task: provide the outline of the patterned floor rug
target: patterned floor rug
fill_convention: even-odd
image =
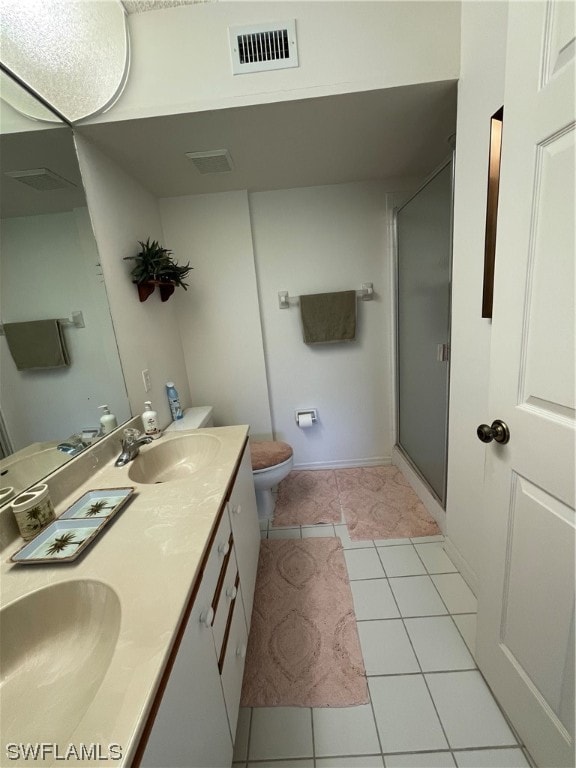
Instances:
[[[273,524],[277,526],[312,525],[320,523],[342,523],[342,515],[348,526],[350,538],[354,540],[363,540],[428,536],[439,534],[440,530],[435,522],[398,468],[394,466],[376,466],[359,468],[331,470],[303,470],[291,472],[285,480],[280,483]]]
[[[242,694],[241,705],[247,707],[272,706],[345,707],[363,704],[369,701],[364,665],[357,631],[351,591],[342,547],[339,539],[333,537],[301,540],[262,540]]]
[[[369,467],[337,470],[336,475],[340,501],[351,539],[356,540],[417,537],[436,535],[441,533],[437,524],[428,512],[399,469],[394,466]]]
[[[305,525],[310,525],[322,523],[341,523],[341,508],[335,472],[331,470],[294,470],[278,485],[278,493],[274,515],[274,525],[280,526]]]

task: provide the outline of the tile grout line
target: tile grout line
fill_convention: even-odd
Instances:
[[[250,750],[252,734],[252,728],[253,714],[254,708],[251,706],[250,711],[248,727],[248,735],[246,753],[246,767],[250,759]]]
[[[478,669],[477,661],[474,654],[468,645],[460,628],[454,618],[454,615],[472,615],[477,616],[476,612],[471,614],[449,614],[452,621],[459,635],[466,646],[475,664],[475,668]]]
[[[391,591],[401,618],[402,624],[418,666],[431,701],[447,745],[452,755],[451,746],[447,734],[428,685],[425,675],[422,669],[422,665],[414,647],[413,643],[405,623],[405,617],[403,616],[393,591],[390,586],[390,591]],[[384,567],[383,562],[381,567]],[[453,758],[455,763],[457,761]]]
[[[449,672],[456,673],[466,671],[477,671],[481,676],[498,708],[516,741],[518,746],[522,747],[523,743],[504,712],[500,704],[486,680],[482,672],[477,666],[474,670],[452,670]],[[439,672],[433,672],[431,673],[422,673],[427,688],[435,710],[446,738],[448,744],[450,744],[446,734],[435,703],[426,678],[426,674],[436,674]],[[454,622],[453,615],[463,615],[461,614],[452,614],[442,596],[430,574],[428,576],[446,609],[448,614],[458,630],[456,623]],[[418,556],[425,568],[426,566],[416,550]],[[412,645],[411,639],[405,627],[411,644]],[[420,665],[419,659],[417,658],[418,664]],[[460,576],[459,571],[456,571]],[[404,617],[401,618],[404,622]],[[405,617],[408,618],[415,618],[413,617]],[[441,674],[446,674],[445,672]]]
[[[435,675],[451,673],[470,672],[478,671],[475,667],[474,668],[458,669],[452,669],[428,671],[400,672],[381,673],[366,675],[370,678],[384,678],[410,676],[417,676],[422,674],[427,675]]]
[[[314,768],[316,767],[316,756],[315,737],[314,726],[313,709],[314,708],[310,707],[310,719],[311,727],[312,749],[312,760]]]
[[[481,670],[476,665],[476,670],[480,675],[488,689],[492,698],[506,723],[510,729],[513,736],[516,741],[516,746],[523,746],[523,743],[502,708],[498,700],[485,678]],[[455,623],[452,617],[454,615],[462,615],[460,614],[452,614],[442,596],[434,580],[430,577],[432,583],[442,602],[445,606],[449,615]],[[428,688],[428,683],[425,678],[426,684]],[[461,574],[458,575],[462,578]]]
[[[468,752],[483,752],[517,750],[525,752],[519,745],[496,745],[494,746],[481,746],[449,748],[412,750],[396,751],[385,751],[381,753],[371,752],[372,753],[318,756],[317,760],[343,759],[352,758],[381,757],[385,758],[390,756],[409,755],[438,754]],[[281,757],[277,758],[266,758],[249,761],[250,765],[274,762],[304,762],[311,759],[304,757]],[[238,765],[240,761],[235,761],[233,765]]]
[[[417,619],[440,618],[452,618],[452,614],[426,614],[424,615],[413,615],[403,617],[409,619]],[[383,621],[390,621],[397,620],[400,616],[396,617],[388,617],[368,619],[357,619],[358,622]],[[453,614],[457,616],[466,615],[477,615],[475,614]]]
[[[474,668],[477,669],[477,663],[475,658],[468,646],[458,626],[453,617],[455,615],[448,611],[449,616],[451,620],[468,651],[474,663]],[[439,592],[434,581],[431,577],[432,575],[428,570],[428,568],[425,563],[415,546],[417,555],[427,571],[429,576],[441,599],[443,599]],[[448,606],[444,603],[447,609],[448,610]],[[467,670],[458,670],[461,671],[469,671]],[[456,570],[457,574],[460,571]],[[458,615],[464,615],[462,614],[455,614]],[[474,612],[472,615],[476,615]]]

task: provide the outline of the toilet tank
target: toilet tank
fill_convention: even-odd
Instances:
[[[173,422],[166,427],[165,432],[169,432],[183,430],[187,430],[213,426],[213,410],[212,406],[200,406],[188,408],[184,410],[183,418]]]

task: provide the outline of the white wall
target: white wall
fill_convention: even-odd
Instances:
[[[485,447],[476,437],[476,427],[488,419],[488,385],[491,321],[481,317],[490,116],[503,105],[507,17],[507,2],[488,3],[479,1],[462,3],[462,28],[461,73],[459,85],[455,182],[450,409],[447,509],[448,550],[456,559],[472,587],[476,587],[480,536],[482,529],[482,503]]]
[[[125,91],[110,111],[89,121],[97,122],[254,104],[457,78],[459,69],[459,26],[460,2],[226,2],[200,4],[130,15],[131,68]],[[300,67],[255,74],[232,75],[227,26],[296,18]]]
[[[63,440],[87,427],[98,427],[101,413],[96,407],[107,402],[120,423],[130,417],[103,281],[97,270],[98,255],[86,208],[71,212],[4,219],[2,223],[1,297],[3,323],[69,317],[73,311],[82,310],[86,328],[65,328],[65,342],[71,358],[71,366],[67,368],[27,371],[17,371],[4,337],[0,337],[0,367],[3,413],[14,449],[18,450],[33,442]]]
[[[165,382],[172,379],[178,388],[183,408],[190,405],[189,387],[177,320],[174,296],[168,302],[162,303],[157,290],[143,303],[139,302],[137,291],[130,278],[132,262],[124,261],[122,257],[137,254],[139,240],[154,239],[165,244],[157,200],[84,137],[75,132],[75,138],[84,185],[108,294],[108,298],[129,399],[133,414],[141,414],[145,400],[151,400],[159,415],[160,427],[166,426],[171,420],[165,389]],[[145,394],[142,377],[143,369],[149,369],[152,383],[152,390]],[[175,253],[176,259],[180,261],[179,254]]]
[[[249,423],[254,437],[284,439],[293,444],[297,466],[335,466],[385,462],[390,460],[392,438],[390,219],[385,188],[377,183],[357,183],[250,194],[242,192],[164,199],[160,201],[164,233],[171,248],[194,266],[188,291],[177,296],[178,313],[193,403],[214,405],[216,424]],[[279,311],[277,291],[288,290],[291,294],[356,289],[365,281],[373,282],[377,296],[372,302],[359,302],[358,342],[310,347],[302,343],[298,308]],[[311,430],[303,431],[295,426],[294,409],[307,406],[319,409],[320,423]]]
[[[384,187],[377,183],[355,183],[341,185],[263,192],[250,195],[250,202],[274,432],[294,447],[296,465],[303,467],[356,465],[389,462],[392,448],[392,385],[391,362],[392,349],[390,263],[390,213]],[[373,282],[376,295],[372,302],[358,301],[357,341],[347,343],[308,346],[303,343],[298,306],[280,311],[278,304],[278,291],[286,290],[292,295],[358,289],[366,281]],[[318,408],[319,423],[306,431],[297,427],[294,416],[295,408]]]
[[[241,192],[162,199],[160,203],[163,224],[167,243],[184,262],[189,261],[194,268],[189,277],[190,287],[187,292],[179,292],[176,303],[192,399],[195,405],[213,405],[215,425],[250,424],[252,437],[266,439],[271,437],[270,414],[254,262],[247,193]]]

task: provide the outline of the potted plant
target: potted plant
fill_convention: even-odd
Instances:
[[[189,263],[183,266],[177,264],[171,256],[172,251],[161,246],[156,240],[151,241],[149,237],[146,242],[138,241],[141,249],[139,253],[133,256],[124,257],[124,260],[136,261],[131,273],[132,281],[137,285],[140,301],[145,301],[158,284],[162,301],[166,301],[172,294],[176,286],[180,286],[187,290],[187,284],[184,279],[192,268]]]

